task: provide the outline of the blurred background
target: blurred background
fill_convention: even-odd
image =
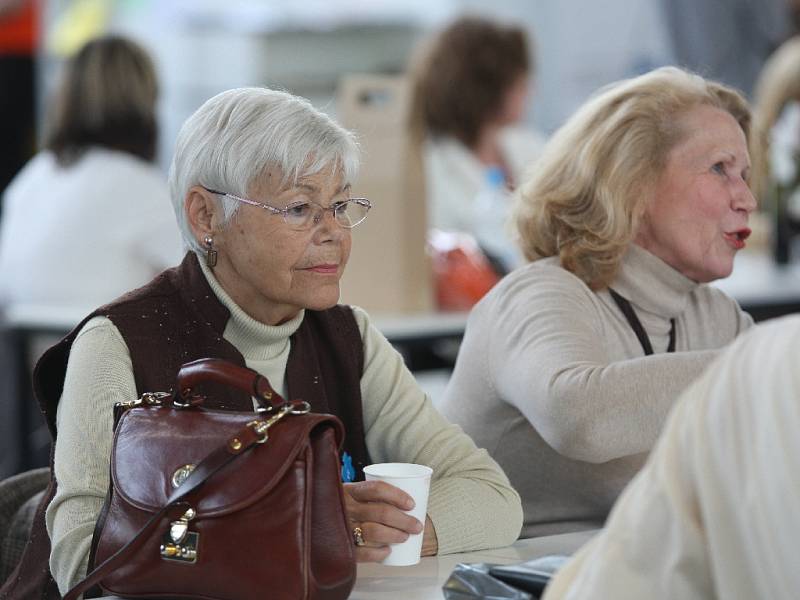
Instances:
[[[537,69],[527,120],[540,131],[551,132],[592,92],[604,84],[666,64],[687,63],[686,54],[708,51],[708,57],[693,57],[695,68],[751,92],[757,70],[748,65],[749,44],[760,44],[767,55],[791,32],[790,19],[775,19],[770,4],[785,4],[784,0],[704,0],[692,1],[670,0],[498,0],[489,3],[475,0],[170,0],[1,0],[10,5],[38,6],[36,55],[37,114],[41,120],[44,99],[53,88],[60,63],[92,37],[109,32],[123,33],[142,44],[154,57],[162,87],[159,105],[162,128],[160,158],[166,165],[177,129],[186,117],[211,95],[231,87],[260,84],[279,87],[311,99],[317,106],[334,114],[337,84],[345,74],[357,73],[399,74],[405,70],[413,48],[426,34],[465,12],[505,20],[527,28]],[[683,21],[678,27],[686,37],[697,31],[697,40],[678,40],[683,48],[676,50],[670,30],[674,17]],[[742,25],[761,30],[762,41],[740,33]],[[715,47],[711,40],[728,36],[734,44]],[[733,70],[752,72],[731,77]],[[741,15],[741,5],[751,13]]]

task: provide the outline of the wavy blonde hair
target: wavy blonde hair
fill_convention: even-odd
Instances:
[[[771,171],[769,160],[771,130],[789,102],[800,100],[800,36],[795,36],[780,46],[769,58],[761,72],[756,87],[753,117],[753,134],[750,141],[750,151],[753,164],[751,180],[756,197],[763,198],[768,194]]]
[[[679,118],[697,105],[709,105],[729,112],[738,122],[749,140],[750,113],[746,100],[735,90],[675,67],[664,67],[638,77],[615,83],[602,89],[588,101],[556,132],[517,193],[514,218],[524,255],[531,261],[550,256],[559,256],[561,265],[596,290],[606,288],[615,277],[623,254],[635,237],[641,215],[665,166],[669,152],[685,135]]]

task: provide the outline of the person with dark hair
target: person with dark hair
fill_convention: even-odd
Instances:
[[[429,226],[448,231],[460,231],[473,234],[488,252],[508,256],[512,243],[504,228],[509,206],[486,207],[477,202],[480,191],[493,184],[507,190],[513,189],[527,167],[539,154],[542,144],[541,137],[516,126],[524,116],[533,69],[526,33],[523,29],[477,17],[462,17],[437,34],[418,56],[413,67],[412,130],[417,143],[421,147],[425,166]]]
[[[144,283],[180,257],[180,239],[171,207],[165,179],[153,163],[156,154],[157,130],[155,111],[157,92],[156,72],[148,54],[132,41],[111,35],[88,42],[68,63],[51,111],[44,150],[35,156],[8,186],[3,199],[4,216],[0,229],[0,301],[8,304],[41,303],[87,307],[108,301],[131,288]]]

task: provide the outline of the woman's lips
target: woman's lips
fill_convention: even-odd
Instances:
[[[742,250],[746,245],[746,239],[751,235],[751,231],[748,227],[735,231],[723,234],[729,245],[736,250]]]
[[[309,271],[320,274],[337,274],[339,269],[339,264],[322,264],[305,268],[304,270]]]

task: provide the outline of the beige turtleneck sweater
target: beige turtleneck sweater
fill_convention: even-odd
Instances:
[[[518,537],[522,516],[519,497],[495,462],[456,426],[450,424],[436,411],[405,366],[402,359],[360,308],[353,311],[364,342],[364,372],[360,381],[367,448],[374,462],[409,462],[429,465],[434,471],[427,512],[436,529],[440,554],[508,545]],[[100,512],[109,485],[109,458],[112,446],[113,404],[137,397],[129,352],[117,328],[105,317],[95,317],[86,324],[73,342],[57,416],[58,437],[55,450],[55,473],[58,483],[57,494],[47,509],[46,522],[52,545],[50,568],[62,594],[85,575],[94,526]],[[204,264],[199,261],[215,294],[232,313],[223,336],[243,354],[247,365],[269,378],[274,388],[286,394],[285,373],[290,347],[290,337],[301,324],[304,313],[279,326],[268,326],[249,317],[228,296]]]
[[[643,464],[658,435],[675,400],[727,344],[753,322],[732,299],[713,287],[697,284],[635,244],[625,256],[613,289],[630,301],[656,352],[647,358],[636,335],[607,291],[594,293],[577,277],[560,267],[556,258],[541,259],[508,275],[472,311],[455,368],[441,408],[446,417],[459,424],[498,461],[523,499],[524,518],[523,537],[538,536],[601,526],[618,494]],[[667,353],[671,317],[676,319],[676,353]]]

